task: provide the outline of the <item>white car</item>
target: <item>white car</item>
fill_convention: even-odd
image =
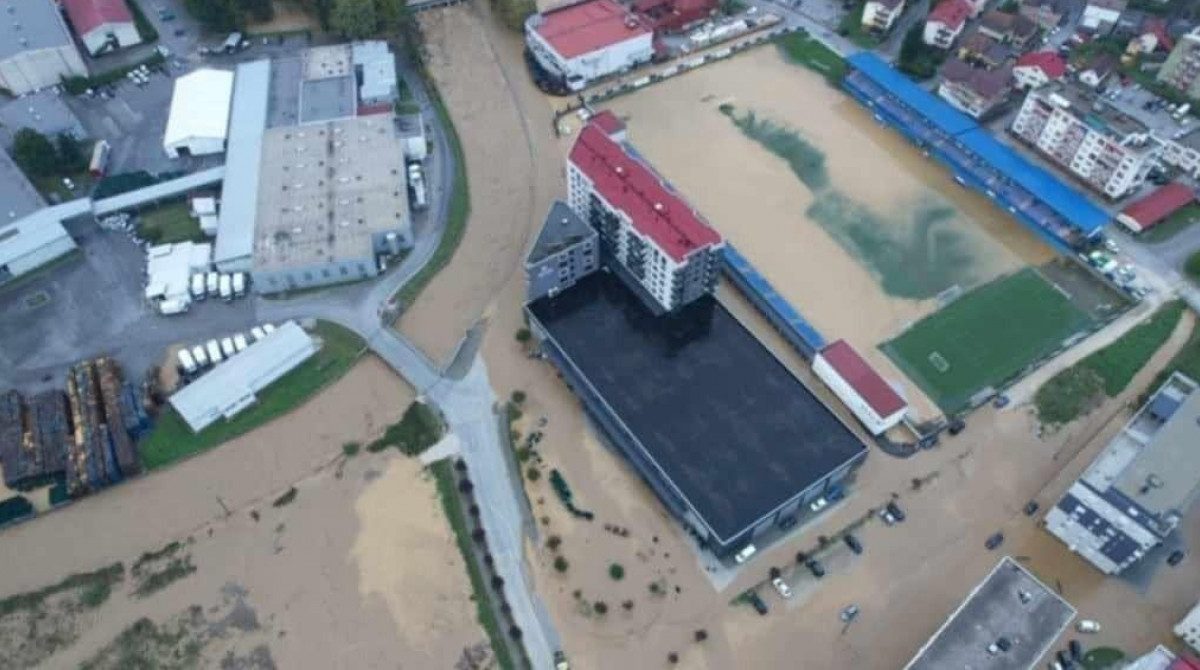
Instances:
[[[810,505],[810,510],[815,513],[820,511],[825,508],[829,504],[827,498],[821,497],[814,501]]]
[[[1084,619],[1079,621],[1076,626],[1077,631],[1081,633],[1097,633],[1102,629],[1099,623],[1093,620]]]
[[[790,588],[780,577],[775,577],[771,582],[773,586],[782,598],[792,598],[792,592]]]
[[[749,544],[738,552],[734,557],[737,564],[742,564],[749,560],[756,552],[756,548],[753,544]]]

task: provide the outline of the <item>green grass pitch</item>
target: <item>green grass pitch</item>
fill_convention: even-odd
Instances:
[[[965,409],[974,394],[987,387],[1000,385],[1017,375],[1029,364],[1057,349],[1064,340],[1092,323],[1089,316],[1033,269],[1027,268],[974,289],[939,311],[921,320],[897,337],[880,347],[947,414]]]

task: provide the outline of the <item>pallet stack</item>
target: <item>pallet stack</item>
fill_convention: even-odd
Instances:
[[[131,476],[141,471],[136,447],[130,435],[127,418],[122,404],[123,384],[119,368],[111,358],[101,358],[94,361],[105,418],[105,425],[111,441],[112,451],[119,472],[117,476]]]
[[[71,434],[68,405],[65,393],[59,390],[50,390],[38,394],[29,399],[26,410],[26,449],[29,454],[35,454],[38,465],[37,479],[43,482],[64,470],[67,444]]]
[[[23,403],[20,395],[14,391],[9,391],[0,395],[0,465],[3,469],[5,484],[12,488],[19,474],[23,471],[22,460],[23,422]]]

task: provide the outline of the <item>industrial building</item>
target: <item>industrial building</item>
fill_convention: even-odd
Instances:
[[[656,34],[676,33],[705,20],[717,12],[718,0],[635,0],[631,8],[647,23]]]
[[[1197,201],[1196,193],[1190,187],[1178,182],[1172,182],[1156,189],[1151,193],[1130,204],[1116,216],[1117,221],[1134,233],[1139,233],[1157,225],[1179,210]]]
[[[581,218],[598,231],[603,254],[614,261],[611,269],[624,275],[650,309],[659,313],[671,311],[709,294],[716,285],[720,269],[720,252],[725,240],[627,144],[625,127],[610,111],[594,115],[580,132],[569,154],[567,167],[568,205]]]
[[[600,254],[597,233],[562,201],[554,202],[539,233],[526,257],[525,266],[527,281],[527,300],[534,300],[543,296],[554,295],[568,289],[584,277],[596,271],[599,267]]]
[[[1098,234],[1109,221],[1109,215],[1062,181],[994,138],[991,132],[896,71],[872,52],[861,52],[846,59],[852,69],[843,80],[843,89],[868,108],[878,121],[896,129],[930,156],[948,167],[959,184],[984,194],[1061,252],[1070,253]]]
[[[561,293],[541,297],[526,306],[530,326],[545,352],[613,446],[627,458],[668,509],[718,557],[732,554],[798,514],[803,506],[832,493],[867,456],[867,448],[839,418],[709,294],[663,316],[653,313],[617,274],[596,271]]]
[[[1100,102],[1097,95],[1057,81],[1028,94],[1011,126],[1014,135],[1037,149],[1042,156],[1065,168],[1089,187],[1113,200],[1123,197],[1141,185],[1152,168],[1160,151],[1158,143],[1151,141],[1149,129],[1136,120]]]
[[[170,158],[216,154],[225,152],[234,86],[234,72],[204,68],[191,72],[176,79],[166,128],[163,139],[163,149]]]
[[[91,55],[95,56],[107,52],[140,44],[142,40],[137,30],[133,16],[125,0],[62,0],[63,7],[71,24],[80,40]]]
[[[1200,26],[1196,26],[1188,33],[1181,35],[1157,75],[1157,80],[1174,88],[1190,98],[1200,99]]]
[[[878,436],[899,423],[905,417],[908,407],[904,400],[858,353],[846,340],[836,340],[820,350],[813,360],[813,371],[854,414],[872,434]]]
[[[368,41],[351,44],[352,60],[358,82],[358,97],[360,114],[373,106],[379,106],[390,110],[398,95],[398,79],[394,55],[390,51],[387,43],[383,41]]]
[[[807,360],[813,360],[817,353],[827,345],[825,339],[771,284],[732,244],[726,243],[721,252],[723,273],[759,311],[776,330],[783,337]]]
[[[396,129],[392,113],[272,129],[265,131],[259,178],[252,272],[256,291],[270,293],[319,286],[372,277],[380,272],[380,259],[395,255],[412,243],[403,142]],[[226,199],[223,212],[231,207]]]
[[[5,226],[37,211],[45,206],[45,201],[26,177],[24,173],[6,151],[0,149],[0,228]]]
[[[1180,373],[1175,373],[1151,397],[1115,437],[1047,515],[1044,524],[1048,531],[1105,574],[1118,574],[1138,561],[1174,531],[1200,487],[1200,401],[1197,383]]]
[[[0,0],[0,87],[19,95],[60,84],[64,77],[88,77],[88,71],[73,41],[64,19],[53,0]]]
[[[228,129],[228,145],[216,244],[214,250],[214,263],[221,272],[246,271],[251,270],[259,183],[259,171],[264,131],[267,121],[271,76],[271,63],[268,59],[239,64],[236,71]]]
[[[1174,627],[1173,631],[1185,644],[1195,652],[1200,653],[1200,602]]]
[[[586,0],[531,16],[525,22],[525,41],[529,52],[540,67],[571,90],[580,90],[596,80],[628,70],[638,65],[650,62],[654,55],[654,31],[641,17],[614,0]]]
[[[1200,129],[1179,137],[1164,139],[1156,135],[1155,139],[1161,143],[1163,148],[1160,158],[1163,163],[1179,169],[1186,174],[1196,179],[1200,179]]]
[[[59,222],[49,221],[42,221],[34,217],[27,217],[12,223],[0,226],[0,286],[64,255],[76,249],[76,244],[64,227]]]
[[[0,148],[11,150],[17,132],[25,127],[51,138],[64,133],[78,140],[85,140],[87,134],[77,116],[65,103],[62,96],[49,89],[45,89],[0,104]]]
[[[172,395],[169,401],[193,432],[199,432],[218,420],[228,420],[257,402],[257,394],[316,353],[321,344],[294,322],[289,321],[278,327],[275,331],[236,354]]]
[[[1075,616],[1076,610],[1053,590],[1010,557],[1004,557],[984,580],[980,582],[903,669],[906,670],[942,670],[971,668],[993,670],[1030,670],[1047,652]]]
[[[191,277],[195,273],[211,271],[212,246],[207,243],[182,242],[149,247],[146,252],[147,262],[146,274],[147,278],[144,293],[145,299],[165,314],[178,313],[186,310],[193,300],[189,291]]]

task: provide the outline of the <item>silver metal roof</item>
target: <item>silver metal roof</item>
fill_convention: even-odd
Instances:
[[[6,152],[0,148],[0,227],[32,213],[45,206],[45,202],[20,169]]]
[[[222,193],[222,200],[214,262],[218,264],[250,257],[253,251],[254,235],[262,144],[268,110],[271,65],[269,60],[259,60],[239,65],[236,72],[226,153],[226,177]]]
[[[0,105],[0,141],[7,147],[11,147],[17,132],[22,128],[30,128],[44,135],[52,136],[62,133],[69,133],[80,139],[86,138],[86,132],[77,116],[64,102],[61,95],[56,93],[51,89],[45,89],[23,96]]]
[[[221,363],[209,372],[169,397],[171,404],[193,431],[198,432],[219,419],[230,418],[256,402],[256,394],[313,355],[318,349],[318,343],[294,322],[289,321],[280,326],[271,334]]]
[[[0,226],[0,266],[6,265],[38,249],[69,235],[60,222],[55,220],[44,220],[39,217],[30,216],[13,223]]]
[[[67,46],[73,47],[72,40],[64,20],[55,3],[51,0],[0,0],[0,60],[4,60],[25,51],[46,49]]]

